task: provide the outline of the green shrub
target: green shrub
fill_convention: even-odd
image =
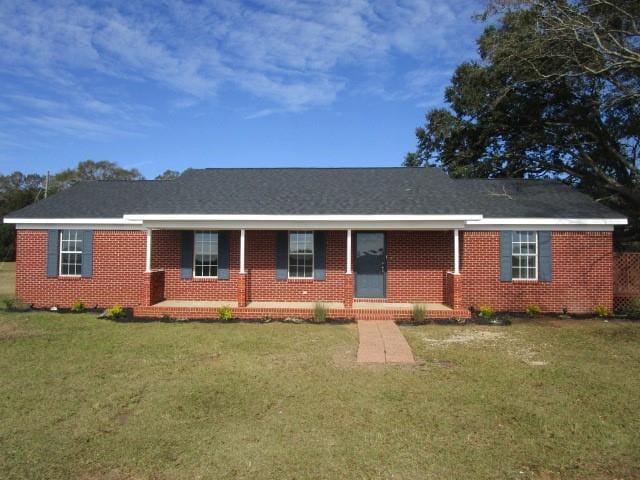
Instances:
[[[597,316],[601,318],[605,318],[609,316],[610,316],[610,314],[609,310],[606,305],[600,304],[599,304],[594,307],[594,311]]]
[[[531,304],[526,307],[526,313],[531,316],[539,315],[541,313],[541,309],[539,305],[535,304]]]
[[[15,300],[14,298],[9,297],[1,299],[3,304],[4,304],[6,310],[12,310],[14,306]]]
[[[624,309],[623,313],[625,313],[632,316],[640,316],[640,297],[636,298],[634,298],[629,301],[629,305]]]
[[[412,313],[411,311],[412,319],[417,322],[421,322],[425,320],[426,318],[426,309],[424,305],[418,304],[414,304],[412,307]]]
[[[224,321],[228,321],[232,320],[233,316],[233,313],[231,307],[226,305],[221,307],[218,311],[218,316],[219,320]]]
[[[76,300],[73,304],[71,308],[71,311],[75,313],[80,313],[85,311],[85,306],[81,300]]]
[[[488,305],[480,305],[478,309],[479,313],[480,316],[484,318],[489,319],[493,317],[495,312],[494,311],[492,307]]]
[[[315,323],[325,323],[327,319],[328,312],[326,307],[324,304],[317,302],[319,303],[315,303],[313,312],[312,321]]]
[[[5,307],[6,311],[26,311],[31,308],[31,304],[26,303],[20,299],[15,297],[5,297],[7,298],[2,298],[2,302]]]
[[[122,318],[126,315],[122,306],[118,304],[115,304],[115,305],[111,307],[106,310],[106,314],[107,318],[114,319]]]

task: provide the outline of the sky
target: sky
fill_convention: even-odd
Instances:
[[[415,149],[414,131],[429,109],[443,105],[443,92],[457,64],[478,58],[475,41],[484,26],[472,18],[484,6],[480,0],[364,0],[142,1],[105,2],[2,0],[0,4],[0,173],[57,171],[87,159],[113,161],[128,168],[137,168],[149,179],[168,169],[181,171],[189,167],[264,167],[399,166],[406,152]]]

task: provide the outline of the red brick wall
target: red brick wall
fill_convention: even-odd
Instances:
[[[216,300],[237,301],[238,295],[239,255],[239,231],[229,231],[230,262],[230,275],[228,280],[200,278],[181,279],[181,231],[152,231],[152,269],[161,269],[165,270],[164,285],[164,298],[168,299],[191,300]]]
[[[571,313],[591,313],[595,304],[605,304],[610,310],[613,306],[613,241],[611,232],[552,232],[552,282],[523,281],[503,282],[499,281],[500,267],[500,258],[499,232],[462,232],[461,239],[465,249],[462,259],[463,302],[465,307],[487,304],[497,310],[524,311],[529,304],[537,304],[545,311],[561,312],[564,307]]]
[[[386,233],[387,272],[386,285],[388,301],[403,302],[421,301],[442,302],[445,295],[445,288],[446,272],[453,269],[453,233],[449,231],[390,231]]]
[[[95,231],[93,239],[93,278],[47,278],[46,272],[47,230],[18,230],[16,248],[16,296],[38,307],[49,307],[55,305],[62,307],[70,307],[75,300],[80,300],[88,307],[96,306],[105,307],[118,303],[126,307],[137,305],[139,301],[145,263],[145,233],[141,231]]]
[[[246,231],[246,267],[249,271],[248,280],[248,296],[251,301],[342,301],[344,296],[344,280],[346,268],[346,231],[330,231],[326,232],[327,245],[326,250],[326,279],[322,281],[306,280],[276,280],[276,231]]]

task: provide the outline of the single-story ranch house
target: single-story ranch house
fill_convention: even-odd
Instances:
[[[78,300],[89,306],[105,307],[117,304],[132,308],[138,316],[215,317],[220,306],[231,306],[235,318],[310,316],[315,302],[324,302],[332,318],[393,319],[410,317],[413,304],[424,304],[431,317],[469,317],[469,308],[485,304],[499,311],[523,311],[532,303],[549,312],[588,313],[598,304],[613,308],[613,228],[627,223],[625,218],[570,187],[553,181],[452,179],[436,168],[341,168],[191,169],[173,181],[85,181],[3,218],[17,227],[16,296],[37,307],[68,307]]]

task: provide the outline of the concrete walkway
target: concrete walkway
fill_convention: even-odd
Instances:
[[[411,349],[394,321],[358,321],[359,341],[359,346],[357,356],[357,362],[362,363],[396,363],[413,364],[415,361]]]

